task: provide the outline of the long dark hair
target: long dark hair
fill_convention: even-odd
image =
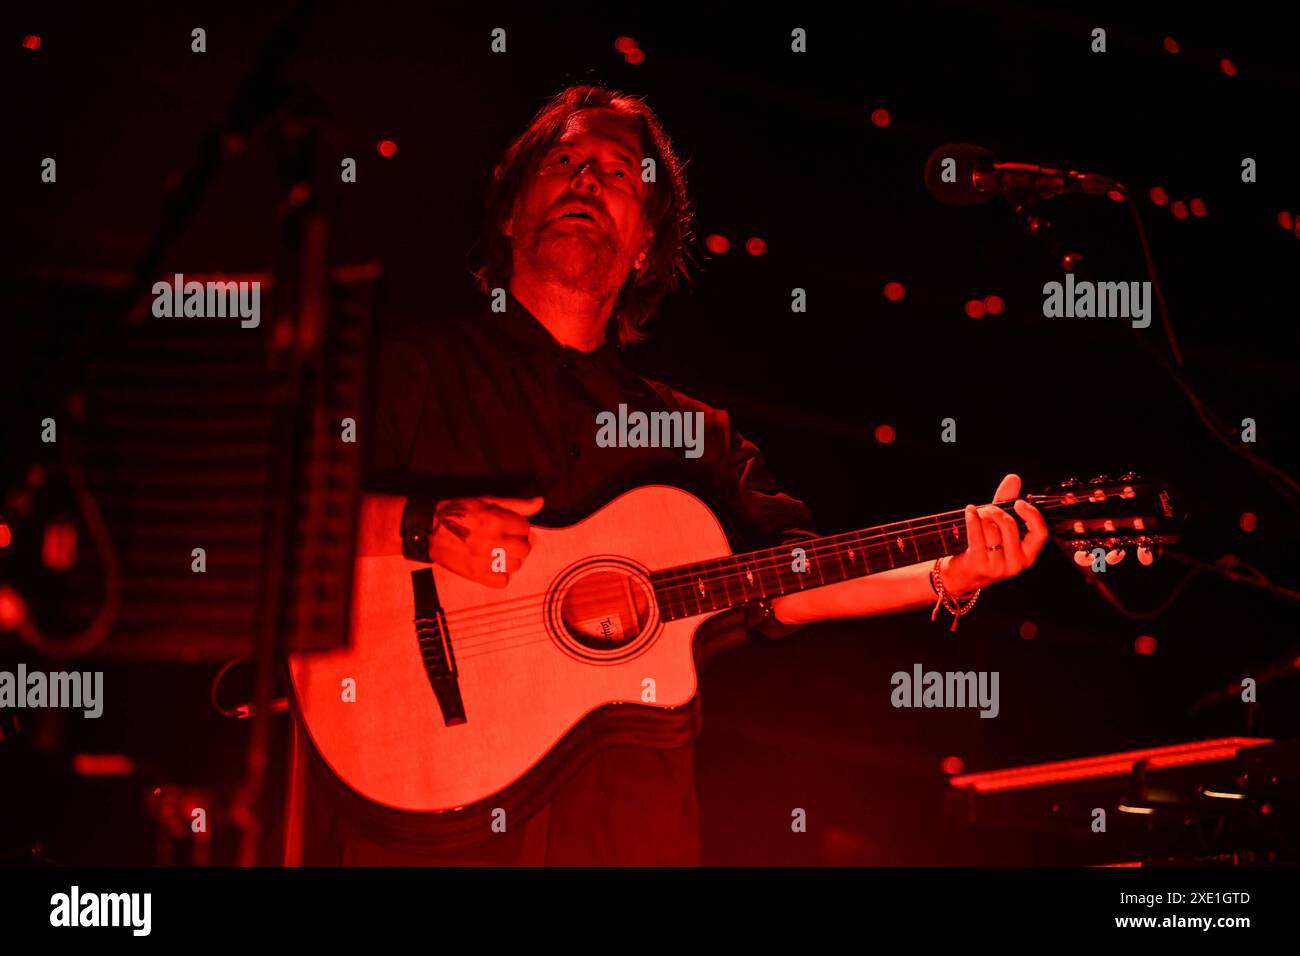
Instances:
[[[601,108],[611,110],[630,120],[639,132],[643,154],[654,159],[656,180],[648,185],[644,215],[655,234],[641,269],[633,271],[618,295],[612,313],[621,345],[645,340],[645,329],[661,299],[688,276],[688,250],[693,212],[688,201],[685,169],[654,111],[639,97],[595,85],[579,85],[565,88],[542,107],[521,135],[506,150],[494,171],[488,194],[484,231],[484,263],[474,272],[481,291],[507,286],[512,270],[511,240],[501,232],[523,184],[529,179],[544,154],[564,130],[569,117],[582,109]]]

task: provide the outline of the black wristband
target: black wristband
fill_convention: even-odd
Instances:
[[[413,496],[407,498],[402,514],[400,526],[403,556],[409,560],[427,563],[431,563],[430,549],[433,536],[437,502],[430,498]]]

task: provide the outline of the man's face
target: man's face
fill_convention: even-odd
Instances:
[[[505,233],[512,238],[512,255],[515,272],[527,271],[567,288],[603,295],[612,294],[621,287],[638,256],[647,249],[651,234],[643,219],[646,185],[640,177],[642,147],[634,125],[616,113],[605,109],[586,109],[571,115],[561,135],[545,154],[532,178],[523,184]]]

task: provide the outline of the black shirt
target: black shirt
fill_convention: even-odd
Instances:
[[[511,295],[505,313],[431,323],[381,344],[367,453],[370,492],[445,498],[487,496],[546,499],[533,523],[562,526],[578,521],[627,490],[646,484],[673,484],[699,496],[716,513],[737,553],[812,536],[812,520],[807,507],[778,488],[757,448],[734,429],[728,414],[632,372],[611,340],[589,354],[563,346]],[[687,864],[700,861],[691,746],[665,752],[624,745],[604,751],[588,762],[549,805],[545,821],[530,823],[531,836],[520,836],[517,847],[495,848],[473,862],[536,862],[539,829],[545,862],[587,864]],[[617,412],[622,404],[629,412],[703,414],[703,443],[699,457],[687,457],[681,447],[601,447],[597,415]],[[357,863],[403,862],[387,851],[351,853]],[[789,630],[769,623],[762,629],[771,637]],[[727,612],[736,625],[744,619],[743,611]]]
[[[372,440],[368,445],[371,491],[395,494],[425,493],[437,498],[482,496],[545,497],[545,509],[533,520],[540,525],[565,525],[578,521],[627,490],[645,484],[669,484],[689,490],[710,505],[726,529],[734,551],[742,552],[811,536],[812,517],[803,503],[780,491],[757,448],[733,429],[729,415],[628,369],[613,343],[587,354],[561,345],[518,301],[510,297],[506,314],[434,323],[381,346]],[[601,447],[597,442],[599,413],[617,413],[621,404],[631,412],[703,413],[703,454],[694,459],[671,447]]]

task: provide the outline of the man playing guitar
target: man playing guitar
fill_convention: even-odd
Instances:
[[[530,517],[552,526],[573,523],[633,487],[660,483],[687,489],[712,506],[737,548],[770,547],[811,537],[811,518],[805,505],[779,490],[756,447],[734,431],[728,415],[628,370],[619,347],[639,340],[658,302],[683,273],[691,220],[683,167],[654,113],[639,99],[593,86],[568,88],[550,101],[506,152],[495,172],[489,201],[487,262],[478,276],[481,287],[505,306],[501,314],[434,323],[385,348],[368,451],[373,489],[363,505],[359,552],[428,561],[487,587],[503,588],[530,558]],[[344,862],[366,864],[470,862],[590,864],[698,864],[699,844],[691,746],[662,750],[629,745],[610,747],[586,762],[544,809],[480,851],[451,856],[404,854],[369,840],[360,828],[343,827]],[[1000,507],[965,507],[965,552],[778,597],[750,609],[748,623],[770,635],[822,619],[866,616],[944,604],[962,614],[980,589],[1021,572],[1035,561],[1048,535],[1044,520],[1028,501],[1013,506],[1029,531],[1022,537],[1015,519]],[[695,459],[669,447],[610,447],[596,442],[597,416],[622,406],[641,411],[703,415],[703,453]],[[994,502],[1017,499],[1021,481],[1009,474],[995,491]],[[654,181],[641,174],[653,159]]]

